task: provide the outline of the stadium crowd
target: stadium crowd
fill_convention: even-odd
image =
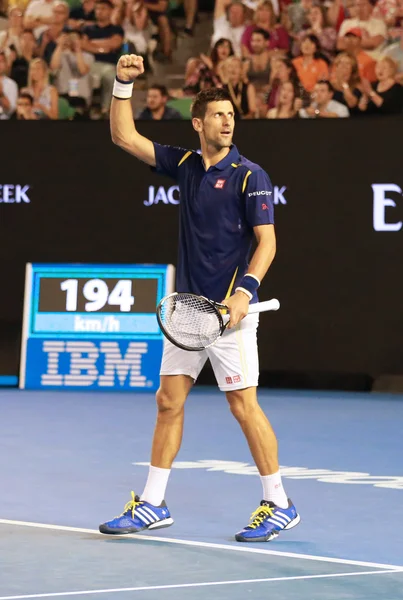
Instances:
[[[211,38],[205,41],[205,52],[188,60],[181,87],[168,89],[160,83],[148,85],[146,105],[137,116],[146,119],[173,119],[186,117],[191,100],[199,90],[215,86],[227,89],[235,108],[236,118],[361,118],[367,115],[394,115],[403,113],[403,0],[215,0],[211,18]],[[128,52],[143,55],[146,69],[144,83],[152,79],[153,65],[172,65],[174,47],[178,29],[168,0],[80,0],[27,0],[9,0],[6,7],[0,1],[0,120],[15,119],[21,120],[107,118],[115,73],[115,66],[121,54]],[[181,35],[191,38],[197,35],[198,0],[184,0],[182,5],[184,25]]]

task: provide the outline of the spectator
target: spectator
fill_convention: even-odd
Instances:
[[[123,41],[123,30],[120,26],[111,24],[111,16],[113,9],[113,4],[108,0],[98,0],[95,10],[96,16],[96,24],[85,28],[83,32],[82,50],[90,53],[96,58],[91,68],[91,74],[96,76],[100,80],[101,92],[101,104],[104,117],[108,113],[112,95],[113,84],[115,79],[116,67]]]
[[[297,72],[299,78],[305,90],[309,92],[312,92],[317,82],[323,79],[328,79],[329,74],[328,65],[323,59],[318,57],[319,42],[316,36],[310,34],[301,42],[301,56],[293,59],[293,63]]]
[[[95,13],[95,0],[81,0],[81,5],[71,9],[69,17],[68,24],[69,29],[78,30],[82,30],[86,26],[94,25],[96,20]]]
[[[288,8],[288,16],[290,24],[290,33],[293,35],[298,34],[304,27],[309,25],[308,20],[308,13],[313,5],[313,0],[300,0],[300,2],[296,2],[291,4]]]
[[[38,40],[40,36],[47,28],[47,26],[51,24],[53,19],[53,5],[55,0],[31,0],[28,5],[24,17],[24,28],[33,30],[34,36]]]
[[[269,109],[276,107],[278,104],[278,98],[281,85],[285,82],[291,82],[295,88],[299,90],[299,96],[301,96],[301,88],[302,86],[300,82],[295,68],[290,59],[283,57],[278,57],[273,62],[273,64],[271,76],[270,89],[267,101],[267,105]]]
[[[219,39],[224,38],[230,40],[234,50],[235,55],[241,56],[241,42],[242,36],[246,28],[246,8],[241,2],[237,1],[231,2],[231,0],[216,0],[215,3],[213,26],[214,24],[214,30],[211,43],[213,46]]]
[[[403,84],[403,29],[400,38],[400,42],[391,45],[385,50],[384,55],[389,57],[396,62],[397,66],[396,81],[401,84]]]
[[[57,46],[52,56],[50,64],[51,71],[55,76],[55,84],[60,96],[64,96],[73,107],[81,103],[80,100],[84,100],[86,106],[89,107],[92,96],[92,84],[90,74],[90,70],[94,62],[94,56],[87,52],[83,52],[81,45],[81,34],[78,32],[72,32],[68,34],[64,33],[60,35],[57,41]]]
[[[18,97],[17,102],[16,110],[13,116],[14,119],[19,120],[37,120],[37,116],[34,112],[33,107],[33,97],[29,93],[25,92],[21,92]]]
[[[5,52],[0,50],[0,120],[8,120],[15,110],[17,101],[18,91],[17,84],[10,78],[6,76],[7,69],[8,67]]]
[[[10,76],[17,84],[20,89],[28,85],[28,74],[30,62],[37,54],[37,47],[35,38],[31,30],[25,30],[20,37],[20,53],[13,52],[10,58]]]
[[[396,82],[395,78],[397,70],[397,64],[389,57],[384,57],[377,62],[376,69],[377,81],[372,84],[367,80],[362,81],[363,94],[359,103],[359,109],[366,114],[373,114],[390,115],[402,113],[403,107],[403,89],[401,85]]]
[[[300,109],[299,114],[301,118],[344,118],[349,117],[349,110],[345,105],[338,102],[333,99],[333,88],[329,81],[325,80],[321,80],[316,83],[314,88],[314,92],[312,95],[312,102],[309,107]]]
[[[302,103],[298,96],[298,91],[292,83],[291,81],[286,81],[280,85],[279,92],[277,97],[276,106],[268,111],[267,116],[268,119],[285,119],[298,118],[299,116],[298,110],[302,107]]]
[[[361,30],[362,40],[362,47],[375,61],[379,58],[384,47],[387,36],[387,28],[385,22],[372,16],[373,11],[373,7],[370,0],[355,0],[358,13],[358,17],[347,19],[341,24],[337,46],[338,50],[346,50],[346,45],[345,34],[353,28],[357,28]]]
[[[399,8],[399,0],[378,0],[375,5],[373,12],[373,17],[384,21],[388,28],[391,28],[397,25],[396,21],[398,16]]]
[[[319,51],[329,59],[330,59],[335,55],[337,36],[336,29],[326,25],[326,13],[323,5],[313,5],[308,12],[308,21],[309,25],[307,29],[300,31],[293,45],[293,55],[296,56],[300,53],[300,45],[303,40],[308,35],[312,34],[316,36],[319,42]]]
[[[252,51],[246,64],[246,75],[249,82],[254,85],[256,90],[267,90],[269,84],[271,71],[271,53],[268,48],[267,43],[269,39],[269,33],[263,29],[257,29],[252,33],[250,46]]]
[[[234,56],[227,59],[225,66],[225,74],[226,84],[223,86],[228,92],[234,105],[235,119],[246,119],[255,118],[256,112],[256,93],[254,87],[250,84],[244,81],[242,62],[239,57]]]
[[[158,58],[163,62],[170,62],[172,53],[172,40],[171,42],[172,35],[167,14],[168,8],[168,0],[143,0],[145,8],[147,9],[151,20],[158,28],[158,32],[162,47],[162,55]]]
[[[259,5],[254,16],[254,23],[246,28],[242,36],[241,42],[242,44],[242,53],[244,57],[248,57],[252,53],[251,41],[252,33],[257,29],[265,30],[269,34],[269,38],[267,46],[269,50],[281,50],[285,52],[289,50],[289,37],[285,28],[280,25],[276,24],[276,18],[271,1],[269,0],[264,0]]]
[[[327,8],[326,15],[326,20],[329,26],[333,27],[337,33],[338,32],[342,23],[345,19],[353,16],[355,10],[354,5],[355,0],[333,0],[330,4],[324,3]]]
[[[54,86],[49,84],[49,71],[46,63],[43,59],[37,58],[31,61],[29,69],[28,80],[28,87],[24,90],[32,96],[34,101],[33,109],[39,119],[51,119],[53,120],[58,118],[58,94],[57,90]]]
[[[55,50],[58,37],[60,36],[62,32],[67,30],[67,25],[69,14],[69,7],[67,2],[61,0],[59,1],[55,1],[53,7],[53,17],[50,25],[41,35],[39,39],[39,56],[45,60],[48,65]]]
[[[9,21],[8,22],[8,29],[0,31],[0,50],[5,52],[7,59],[9,59],[10,51],[13,50],[17,53],[21,52],[20,43],[20,39],[23,29],[23,14],[19,8],[16,7],[9,9],[8,14]]]
[[[230,41],[224,38],[217,41],[211,51],[210,56],[203,54],[198,58],[193,58],[188,61],[187,66],[185,82],[182,95],[195,95],[203,89],[214,87],[222,87],[223,83],[223,67],[227,58],[234,55],[234,51]]]
[[[139,114],[138,119],[153,120],[165,120],[182,119],[182,115],[174,109],[166,105],[168,100],[168,92],[166,86],[154,84],[148,90],[147,95],[146,108]]]
[[[360,78],[363,79],[367,79],[372,82],[376,80],[376,76],[375,71],[376,61],[363,50],[361,41],[362,39],[362,33],[360,28],[354,28],[347,31],[344,39],[345,41],[346,51],[350,54],[354,55],[357,61],[359,70]]]
[[[354,111],[357,107],[362,94],[359,88],[360,79],[357,60],[354,56],[342,51],[335,59],[331,77],[331,82],[334,90],[333,99],[343,104],[348,107],[350,111]]]
[[[156,43],[152,38],[152,26],[147,9],[141,2],[134,2],[130,0],[124,6],[124,14],[122,22],[122,26],[124,31],[124,39],[129,45],[128,52],[143,56],[145,70],[147,73],[150,69],[148,54]]]

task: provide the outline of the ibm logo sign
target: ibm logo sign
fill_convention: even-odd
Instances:
[[[120,384],[124,385],[129,376],[129,387],[148,387],[147,377],[142,374],[142,356],[148,352],[148,344],[144,342],[130,342],[124,356],[122,356],[118,342],[100,342],[99,347],[92,342],[86,341],[53,341],[43,341],[42,351],[47,354],[47,370],[41,377],[41,385],[46,386],[54,386],[67,387],[90,386],[96,382],[99,387],[114,387],[116,375]],[[69,372],[65,374],[60,373],[60,356],[66,352],[69,356]],[[101,358],[105,359],[100,363],[104,366],[101,373],[97,365],[97,361]]]

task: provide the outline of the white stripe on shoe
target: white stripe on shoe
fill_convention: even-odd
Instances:
[[[154,521],[156,521],[160,520],[160,517],[152,510],[147,506],[144,505],[140,508],[145,511],[151,516]]]
[[[284,518],[287,522],[290,522],[292,519],[286,514],[282,512],[278,511],[276,513],[275,511],[275,516]]]
[[[269,521],[276,524],[276,525],[280,525],[283,529],[288,523],[287,522],[279,518],[277,518],[277,515],[274,515],[267,520]]]
[[[138,518],[146,524],[149,525],[154,522],[153,521],[149,515],[143,511],[143,509],[139,507],[136,507],[135,513]]]

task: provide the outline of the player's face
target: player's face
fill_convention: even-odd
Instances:
[[[229,147],[232,143],[232,139],[234,130],[234,111],[232,102],[225,100],[223,101],[210,102],[207,107],[205,118],[201,123],[201,131],[199,132],[204,138],[207,144],[215,146],[218,149]]]

